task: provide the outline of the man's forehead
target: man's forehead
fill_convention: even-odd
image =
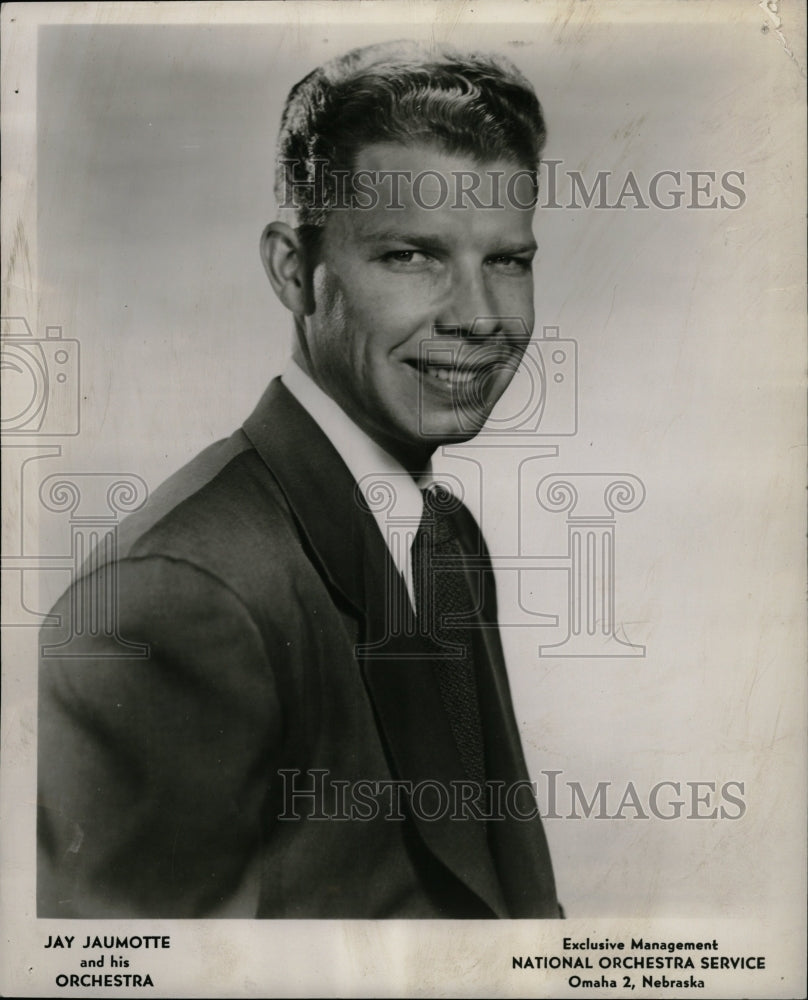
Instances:
[[[387,142],[367,145],[359,149],[354,158],[354,176],[360,178],[364,184],[390,187],[390,180],[395,179],[399,189],[436,196],[449,183],[453,195],[456,187],[482,194],[511,185],[522,185],[527,207],[528,189],[536,172],[524,165],[507,158],[480,159],[468,153],[448,151],[436,141],[408,144]]]
[[[414,228],[426,231],[469,226],[486,231],[530,229],[535,205],[535,171],[508,159],[481,162],[471,155],[447,151],[436,144],[421,143],[407,146],[396,143],[380,143],[362,147],[357,154],[343,211],[333,212],[355,231],[370,236],[377,234],[393,236],[398,232],[404,234]]]
[[[355,169],[385,170],[398,169],[416,172],[420,170],[431,170],[442,172],[464,169],[490,169],[497,165],[501,169],[516,171],[524,168],[524,164],[520,164],[506,157],[482,159],[470,153],[448,149],[438,140],[420,140],[412,143],[386,142],[370,143],[358,148],[353,159]]]

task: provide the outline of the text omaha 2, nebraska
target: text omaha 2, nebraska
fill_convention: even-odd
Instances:
[[[86,935],[84,942],[79,947],[83,949],[170,949],[170,935],[145,935],[117,936],[113,935],[95,936]],[[75,940],[75,936],[65,935],[50,935],[44,947],[57,949],[62,948],[71,949]]]

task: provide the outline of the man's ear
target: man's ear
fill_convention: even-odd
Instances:
[[[260,253],[264,267],[274,290],[283,304],[295,315],[310,315],[314,310],[314,305],[310,277],[309,266],[301,240],[296,230],[283,222],[273,222],[266,226],[260,239]]]

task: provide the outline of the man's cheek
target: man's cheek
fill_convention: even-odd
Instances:
[[[532,275],[527,275],[522,279],[515,281],[504,281],[497,286],[495,298],[498,315],[505,317],[517,317],[522,320],[527,328],[528,332],[532,331],[534,320],[534,300]]]
[[[421,312],[427,312],[430,298],[428,291],[418,282],[402,280],[397,276],[391,276],[386,287],[376,290],[372,296],[367,296],[362,305],[362,312],[380,320],[384,320],[386,325],[394,326],[409,325]]]
[[[416,309],[418,303],[430,304],[434,307],[446,298],[449,290],[449,275],[445,272],[440,273],[429,269],[424,269],[410,272],[384,272],[375,284],[374,291],[381,303],[394,310],[402,309],[412,311]]]
[[[422,303],[411,299],[398,302],[390,301],[378,305],[373,311],[363,314],[358,322],[366,332],[373,351],[387,354],[404,346],[404,353],[409,353],[410,345],[414,345],[417,354],[417,343],[419,339],[427,340],[431,335],[434,312],[422,308]]]

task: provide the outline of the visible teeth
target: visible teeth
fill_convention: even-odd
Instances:
[[[445,383],[450,383],[454,385],[470,383],[474,377],[473,371],[460,371],[456,369],[441,367],[427,366],[425,370],[431,376]]]

